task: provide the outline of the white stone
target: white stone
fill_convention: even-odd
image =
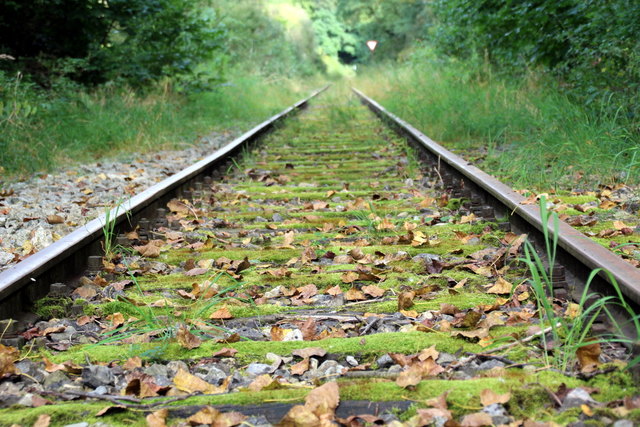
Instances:
[[[42,227],[39,227],[33,231],[33,237],[31,238],[31,242],[36,250],[39,251],[49,246],[54,242],[52,232]]]
[[[7,252],[1,251],[0,252],[0,266],[2,266],[6,265],[11,262],[14,258],[14,255],[11,254]]]

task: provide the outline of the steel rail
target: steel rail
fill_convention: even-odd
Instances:
[[[198,162],[173,175],[125,201],[121,205],[80,227],[49,246],[11,267],[0,274],[0,319],[12,317],[39,298],[47,294],[51,284],[68,280],[81,274],[86,268],[88,255],[99,255],[104,237],[103,229],[108,218],[114,221],[117,228],[126,225],[127,220],[131,225],[143,217],[153,219],[155,209],[162,207],[182,189],[186,188],[198,178],[212,172],[243,147],[259,139],[271,130],[275,124],[307,105],[308,101],[326,90],[329,85],[315,91],[305,98],[266,120]]]
[[[462,178],[463,185],[484,193],[484,201],[505,217],[516,230],[532,234],[537,246],[542,246],[544,225],[537,206],[524,204],[525,198],[508,186],[443,147],[360,91],[354,88],[353,92],[379,117],[384,121],[391,124],[395,129],[428,153],[432,158],[435,167],[452,171]],[[601,269],[608,271],[618,284],[625,297],[636,305],[640,305],[640,271],[605,248],[590,240],[578,230],[561,221],[558,230],[558,261],[567,269],[575,281],[574,286],[579,287],[585,284],[594,270]],[[592,280],[591,285],[594,292],[609,295],[615,295],[607,274],[601,270]],[[554,233],[553,224],[549,223],[545,225],[550,233]]]

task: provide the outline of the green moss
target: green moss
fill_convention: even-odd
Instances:
[[[52,297],[48,296],[35,301],[33,310],[37,315],[44,319],[59,318],[66,317],[73,302],[72,299],[67,297]]]
[[[481,349],[478,345],[453,338],[445,334],[412,332],[406,333],[383,333],[363,337],[345,338],[335,338],[312,342],[302,341],[277,342],[265,341],[244,341],[232,344],[219,344],[208,341],[198,348],[193,350],[186,350],[175,343],[169,343],[164,356],[168,359],[178,359],[195,358],[208,356],[223,347],[232,347],[238,350],[236,357],[242,360],[263,356],[270,352],[282,355],[288,355],[294,349],[316,346],[325,348],[328,352],[342,354],[351,354],[358,353],[372,358],[388,352],[413,353],[435,344],[438,351],[455,352],[462,348],[468,351],[477,351]],[[78,362],[84,362],[86,353],[92,360],[105,362],[123,359],[123,350],[120,346],[102,345],[83,345],[70,348],[67,352],[47,356],[56,361],[70,360]],[[152,343],[148,343],[137,346],[139,351],[152,350],[158,346]]]
[[[143,413],[135,413],[130,411],[111,414],[103,417],[96,417],[97,413],[109,405],[104,402],[64,402],[59,404],[42,406],[35,408],[25,408],[13,407],[4,409],[0,409],[0,425],[4,426],[19,425],[33,425],[40,415],[46,414],[51,416],[51,426],[62,426],[82,422],[86,422],[90,424],[99,423],[106,423],[116,426],[122,426],[143,427],[147,426]]]

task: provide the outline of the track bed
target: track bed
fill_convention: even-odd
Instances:
[[[120,238],[99,271],[59,287],[59,293],[39,301],[34,310],[44,319],[27,331],[17,331],[27,343],[20,351],[0,346],[1,398],[4,405],[22,405],[0,410],[0,425],[46,423],[61,425],[84,422],[97,425],[269,425],[362,425],[373,423],[395,425],[540,425],[533,422],[612,424],[616,419],[640,420],[638,389],[624,365],[629,352],[617,343],[604,343],[573,355],[564,373],[548,367],[539,333],[549,325],[540,321],[526,265],[519,261],[526,236],[513,233],[502,223],[477,217],[462,200],[451,197],[400,138],[354,99],[326,95],[240,157],[219,181],[194,187],[192,192],[168,202],[168,215],[146,229],[137,229]],[[558,315],[574,316],[575,305],[556,299]],[[563,351],[547,341],[549,353]]]

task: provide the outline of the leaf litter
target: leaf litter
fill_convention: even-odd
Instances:
[[[601,390],[575,378],[585,374],[592,382],[609,374],[619,375],[628,355],[622,348],[594,343],[577,348],[576,365],[536,392],[547,412],[522,412],[530,402],[512,403],[523,383],[532,388],[540,386],[539,372],[551,372],[541,362],[544,349],[539,342],[541,326],[525,270],[517,261],[526,236],[502,231],[497,223],[476,217],[465,201],[454,203],[428,171],[411,167],[402,141],[374,123],[361,106],[346,106],[359,114],[354,127],[332,123],[324,110],[314,108],[274,134],[236,169],[203,190],[199,199],[174,199],[168,203],[167,225],[159,225],[146,237],[129,232],[131,250],[121,253],[98,274],[65,286],[78,315],[37,320],[18,335],[26,344],[21,352],[11,346],[0,345],[1,405],[34,407],[84,399],[110,405],[90,415],[105,420],[140,416],[148,426],[197,425],[362,425],[369,423],[396,425],[553,425],[557,411],[575,410],[577,416],[599,421],[614,415],[622,420],[638,407],[637,387],[630,387],[625,394],[600,403]],[[256,392],[258,406],[281,396],[295,396],[285,413],[243,414],[243,405],[221,411],[214,406],[188,405],[199,396],[238,396]],[[371,385],[388,391],[370,400],[392,400],[384,411],[348,412],[356,399],[368,400]],[[462,403],[458,397],[464,383],[500,377],[506,385],[497,390],[482,387],[470,388]],[[397,351],[395,342],[416,333],[432,344]],[[445,379],[450,389],[425,397],[424,388]],[[402,416],[389,409],[409,402],[416,407]],[[382,348],[368,348],[372,336],[389,337]],[[576,310],[567,301],[554,301],[570,318]],[[94,349],[118,348],[116,355],[105,358]],[[191,409],[181,412],[165,404],[176,401]],[[262,344],[264,348],[253,355],[246,345]],[[353,345],[338,347],[333,344],[349,338]],[[51,419],[34,417],[32,421],[48,425]],[[611,409],[606,415],[595,410],[606,405]],[[294,146],[308,149],[303,155],[295,153]],[[626,224],[615,223],[622,235]],[[341,390],[350,397],[341,401]]]

